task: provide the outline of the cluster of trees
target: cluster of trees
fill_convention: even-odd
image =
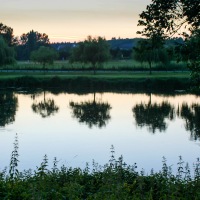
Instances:
[[[140,19],[138,22],[138,26],[142,26],[145,28],[141,31],[138,31],[138,33],[147,38],[147,41],[142,44],[144,51],[151,52],[148,58],[144,58],[149,62],[150,69],[151,67],[151,63],[155,58],[155,51],[162,51],[164,48],[164,43],[165,39],[171,37],[175,34],[181,34],[185,39],[184,44],[179,46],[178,50],[179,52],[179,58],[188,62],[188,66],[191,70],[192,74],[192,78],[196,85],[200,88],[200,51],[200,44],[199,46],[200,38],[200,4],[199,0],[171,0],[166,2],[161,0],[152,0],[151,4],[147,6],[146,10],[140,14]]]
[[[109,46],[105,38],[100,37],[92,38],[91,36],[87,36],[89,37],[83,42],[79,43],[79,45],[75,48],[73,48],[71,57],[70,61],[72,62],[76,62],[76,61],[84,63],[88,63],[92,64],[93,69],[95,74],[96,69],[97,65],[102,63],[106,61],[110,58],[110,53]]]
[[[136,32],[146,38],[139,41],[133,51],[134,58],[141,62],[148,62],[151,74],[152,62],[160,62],[165,65],[168,64],[171,55],[175,53],[178,61],[183,60],[188,62],[188,66],[192,73],[192,79],[197,86],[200,87],[200,31],[200,5],[199,0],[171,0],[167,2],[160,0],[152,0],[151,4],[147,6],[146,10],[139,15],[140,19],[138,22],[138,26],[143,26],[144,30]],[[17,59],[33,60],[42,63],[44,67],[46,63],[51,63],[54,59],[58,58],[58,54],[51,49],[48,35],[33,30],[27,33],[22,34],[18,40],[13,34],[13,29],[1,23],[0,24],[0,65],[3,65],[13,63],[15,56],[13,48],[15,47]],[[97,65],[108,60],[112,56],[114,58],[122,58],[125,54],[130,56],[130,51],[121,52],[123,51],[117,47],[111,50],[105,38],[99,37],[93,37],[89,36],[86,40],[77,44],[75,48],[66,48],[60,51],[60,57],[66,58],[70,58],[71,62],[77,62],[90,63],[93,67],[95,73]],[[166,48],[166,39],[170,38],[180,32],[185,41],[174,48],[175,49]],[[184,27],[184,32],[182,32],[182,27]],[[111,40],[115,42],[115,39]]]

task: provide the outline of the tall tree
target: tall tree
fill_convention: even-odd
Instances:
[[[144,11],[139,15],[141,19],[137,22],[139,26],[143,26],[145,27],[140,33],[145,35],[147,36],[153,32],[156,32],[163,36],[169,35],[173,35],[173,34],[178,32],[183,27],[190,31],[199,29],[200,25],[200,4],[199,0],[168,0],[167,2],[162,0],[152,0],[151,4],[147,6],[146,11]]]
[[[19,50],[24,52],[22,56],[24,60],[26,59],[30,59],[30,55],[32,51],[39,49],[40,46],[49,46],[49,40],[48,35],[44,33],[40,33],[36,31],[32,30],[31,31],[25,34],[25,33],[21,35],[20,39],[20,43]]]
[[[6,43],[4,39],[0,34],[0,66],[6,65],[9,64],[13,64],[15,61],[15,52],[13,48],[14,47],[9,47],[7,43]]]
[[[171,0],[167,1],[159,0],[152,0],[151,4],[147,6],[146,11],[143,11],[140,15],[140,19],[138,22],[138,26],[144,26],[144,30],[137,32],[151,39],[153,35],[157,35],[160,39],[157,41],[161,41],[168,36],[172,36],[176,33],[180,33],[180,31],[185,38],[186,36],[186,44],[191,39],[190,37],[200,30],[200,0]],[[188,66],[191,70],[191,79],[194,80],[194,78],[199,77],[194,81],[199,91],[200,89],[200,83],[199,79],[200,75],[200,64],[199,59],[200,61],[199,55],[196,60],[196,58],[188,62]],[[199,45],[193,47],[192,52],[196,51],[195,48],[199,49]],[[183,51],[187,51],[187,45],[182,47]]]
[[[13,46],[18,43],[17,39],[18,38],[14,37],[13,30],[12,28],[8,26],[3,24],[4,23],[0,23],[0,35],[4,38],[5,42],[9,45],[7,46]]]
[[[109,46],[105,38],[100,37],[94,38],[91,37],[91,36],[87,36],[89,37],[83,42],[79,43],[79,45],[73,49],[71,57],[71,62],[76,62],[76,61],[84,63],[88,63],[92,64],[93,69],[95,75],[97,65],[106,61],[110,58],[110,53]]]

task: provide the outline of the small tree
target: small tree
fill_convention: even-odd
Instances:
[[[152,44],[152,40],[148,39],[144,39],[139,41],[136,47],[134,47],[134,50],[133,55],[134,59],[142,63],[145,62],[147,62],[149,66],[149,72],[151,75],[152,71],[152,63],[154,62],[156,63],[161,62],[162,64],[166,64],[170,61],[169,60],[167,53],[165,49],[161,47],[154,48]]]
[[[83,42],[79,43],[79,45],[72,50],[71,58],[71,62],[76,62],[76,61],[84,63],[91,63],[95,74],[97,64],[103,63],[103,62],[107,61],[110,57],[110,53],[109,46],[105,38],[100,37],[94,38],[91,37],[91,36],[87,36],[89,37]]]
[[[54,60],[58,58],[58,54],[57,53],[55,50],[48,47],[41,46],[38,50],[33,51],[31,54],[31,59],[32,61],[41,63],[43,65],[43,69],[45,69],[45,65],[48,64],[53,64]]]
[[[13,48],[8,46],[8,45],[5,41],[1,35],[0,36],[0,66],[7,65],[7,64],[11,64],[15,63],[15,52]]]

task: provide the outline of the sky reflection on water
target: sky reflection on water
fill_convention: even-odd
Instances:
[[[15,121],[11,121],[0,127],[0,146],[1,144],[0,170],[9,165],[10,156],[13,149],[13,145],[15,134],[18,133],[19,141],[19,166],[20,170],[32,168],[33,169],[40,165],[45,154],[48,156],[50,169],[53,165],[53,158],[57,157],[60,165],[64,164],[68,166],[77,167],[85,167],[86,162],[92,163],[93,158],[97,162],[102,165],[108,162],[110,157],[110,146],[114,145],[116,153],[116,158],[123,154],[125,162],[129,164],[137,163],[139,169],[144,168],[147,173],[153,168],[156,172],[162,168],[162,156],[167,157],[167,163],[176,169],[176,164],[180,155],[188,162],[191,168],[197,157],[199,157],[200,137],[198,130],[199,109],[198,105],[200,98],[194,95],[186,95],[170,96],[150,94],[132,94],[110,93],[95,93],[95,106],[100,105],[106,105],[106,111],[104,107],[99,107],[98,113],[98,117],[94,117],[93,107],[94,105],[94,93],[83,95],[63,93],[56,95],[46,92],[45,95],[45,101],[51,98],[56,111],[44,118],[40,113],[34,112],[32,105],[38,102],[44,102],[44,92],[34,96],[17,93],[10,96],[11,100],[17,98],[16,110],[14,116]],[[81,105],[90,102],[89,111],[79,110],[78,113],[82,113],[84,117],[82,123],[79,118],[74,116],[73,109],[70,105],[71,102]],[[100,127],[96,120],[105,120],[105,124]],[[140,117],[138,122],[135,117],[136,115]],[[2,101],[0,101],[1,106],[5,106]],[[133,109],[138,108],[139,112]],[[91,124],[95,118],[94,124]],[[162,109],[165,110],[163,115]]]

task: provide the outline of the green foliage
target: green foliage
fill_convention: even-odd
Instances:
[[[183,26],[188,33],[182,32],[183,36],[186,37],[185,44],[181,45],[178,49],[178,56],[179,56],[178,60],[185,60],[189,61],[188,66],[191,71],[191,78],[194,84],[197,87],[198,91],[200,86],[199,77],[200,77],[199,72],[199,64],[198,64],[200,57],[199,58],[200,52],[199,48],[200,44],[200,5],[199,0],[171,0],[167,2],[160,0],[152,0],[151,4],[147,6],[146,11],[143,11],[140,15],[140,19],[138,22],[138,26],[144,26],[144,30],[137,32],[151,39],[157,38],[156,40],[161,44],[164,39],[169,35],[172,35],[178,32]],[[187,34],[190,33],[190,35]]]
[[[143,11],[140,15],[140,19],[138,23],[139,26],[144,26],[145,28],[140,33],[147,36],[148,37],[153,34],[155,35],[159,35],[163,37],[165,37],[168,32],[171,36],[172,35],[181,29],[181,27],[185,26],[189,30],[195,30],[199,29],[200,25],[200,7],[199,0],[170,0],[166,3],[165,1],[159,0],[152,0],[151,4],[147,6],[146,11]]]
[[[152,62],[158,63],[160,62],[164,65],[168,65],[169,63],[169,57],[167,53],[166,49],[163,48],[158,46],[159,47],[154,47],[154,44],[152,39],[143,39],[138,42],[136,47],[134,47],[134,49],[133,56],[135,60],[141,62],[141,63],[146,62],[150,65],[149,66],[150,73],[151,75],[152,67]]]
[[[200,197],[199,189],[200,185],[200,162],[198,158],[194,165],[194,177],[191,176],[188,164],[183,161],[181,155],[177,164],[177,174],[173,175],[171,167],[168,166],[165,158],[163,158],[163,166],[160,172],[154,173],[153,169],[149,175],[145,175],[144,171],[138,172],[136,163],[132,166],[126,164],[121,155],[117,160],[115,157],[115,151],[113,146],[111,146],[111,154],[110,161],[103,166],[101,166],[94,162],[91,170],[87,163],[85,169],[66,167],[65,166],[57,167],[58,160],[54,159],[52,170],[48,169],[49,162],[46,154],[41,164],[33,173],[31,170],[24,171],[19,173],[17,170],[18,156],[18,139],[16,134],[14,146],[14,150],[11,158],[10,171],[8,175],[6,170],[0,171],[0,199],[24,200],[33,199],[56,199],[60,200],[65,199],[84,199],[91,200],[95,199],[104,200],[111,199],[116,200],[120,199],[129,200],[139,200],[146,199],[150,200],[169,199],[180,199],[184,200],[193,199],[199,199]]]
[[[15,63],[15,52],[13,48],[8,46],[8,45],[4,40],[2,36],[0,34],[0,66],[11,64]]]
[[[57,52],[53,49],[49,48],[51,47],[46,47],[42,46],[37,50],[33,51],[31,54],[31,59],[32,61],[41,63],[43,66],[44,69],[45,67],[45,65],[48,64],[53,64],[54,60],[58,58],[58,56]]]
[[[19,40],[20,45],[17,46],[17,53],[18,59],[25,60],[29,60],[30,58],[31,52],[37,50],[42,46],[49,46],[49,40],[48,35],[44,33],[40,33],[36,31],[32,30],[31,31],[25,34],[25,33],[20,36],[20,42]]]
[[[12,28],[7,26],[2,23],[0,23],[0,34],[4,39],[8,46],[12,46],[17,44],[18,43],[17,38],[15,38],[13,34],[13,30]]]
[[[75,62],[78,61],[84,63],[91,63],[93,67],[94,73],[95,73],[97,63],[98,64],[100,64],[106,61],[110,58],[110,53],[109,46],[105,38],[100,37],[94,38],[93,38],[90,36],[88,36],[88,37],[85,41],[78,44],[78,46],[73,49],[71,57],[71,62]]]

